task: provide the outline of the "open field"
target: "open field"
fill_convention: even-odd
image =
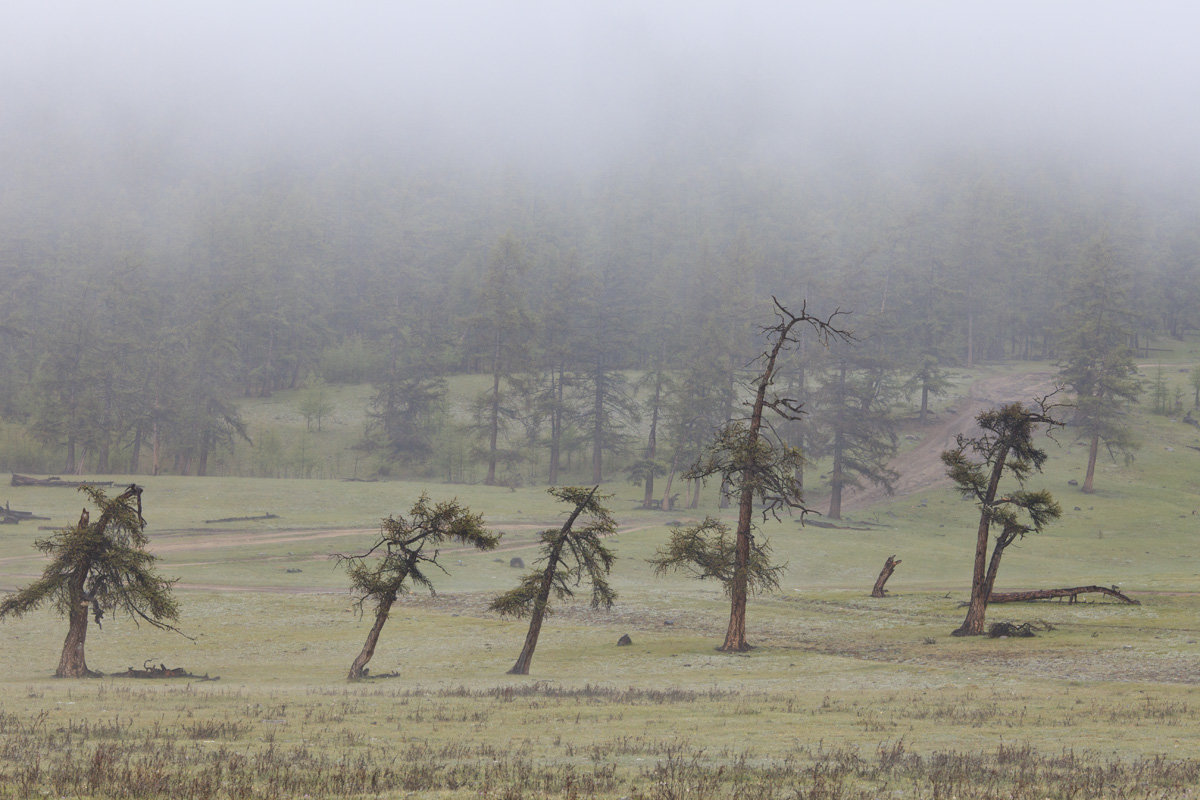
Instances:
[[[766,526],[777,556],[790,564],[780,593],[751,600],[748,627],[755,650],[742,656],[716,653],[729,611],[718,587],[677,577],[656,578],[644,560],[664,541],[669,525],[719,511],[714,507],[669,513],[635,510],[639,489],[614,482],[617,605],[609,611],[568,604],[547,621],[529,677],[506,676],[524,637],[524,623],[490,615],[486,603],[520,576],[509,558],[532,559],[535,532],[559,521],[562,512],[541,489],[299,480],[147,478],[144,504],[164,574],[177,577],[187,639],[114,618],[89,634],[88,664],[110,674],[151,661],[221,678],[217,681],[53,680],[65,625],[50,610],[0,626],[0,797],[140,797],[1071,798],[1188,798],[1200,792],[1200,559],[1195,546],[1200,533],[1200,431],[1167,417],[1139,416],[1142,447],[1135,463],[1102,466],[1095,495],[1084,497],[1066,483],[1082,475],[1083,448],[1053,445],[1046,475],[1031,482],[1054,490],[1065,510],[1063,522],[1009,550],[998,589],[1117,583],[1142,605],[1093,602],[993,605],[989,620],[1045,620],[1054,627],[1032,639],[952,639],[967,593],[975,512],[945,487],[934,486],[852,511],[844,529],[802,527],[792,518]],[[408,595],[395,607],[371,667],[395,676],[350,684],[343,678],[366,633],[329,553],[361,550],[381,517],[407,508],[424,488],[436,500],[456,495],[505,534],[498,552],[445,552],[438,596]],[[32,525],[0,527],[0,589],[19,586],[41,571]],[[70,490],[30,488],[0,491],[14,506],[50,515],[57,526],[77,518],[82,498]],[[903,558],[885,600],[866,596],[885,557]],[[211,525],[203,520],[269,512],[279,519]],[[626,632],[634,645],[615,646]]]

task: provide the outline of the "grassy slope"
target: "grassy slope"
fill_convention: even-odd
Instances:
[[[947,489],[930,490],[851,515],[881,525],[867,532],[801,527],[792,519],[766,526],[777,554],[791,565],[780,594],[751,601],[750,634],[759,649],[740,657],[715,653],[728,610],[718,588],[676,577],[654,578],[643,561],[666,535],[666,524],[717,509],[667,514],[634,510],[639,489],[614,483],[606,487],[623,530],[616,540],[618,605],[610,612],[569,604],[546,625],[530,679],[505,676],[523,637],[523,624],[486,615],[487,596],[512,585],[520,571],[507,566],[514,554],[531,561],[534,531],[561,517],[544,491],[428,485],[433,498],[456,495],[506,533],[503,553],[449,553],[438,597],[408,596],[393,614],[372,667],[402,673],[397,679],[347,686],[341,678],[366,633],[327,554],[363,547],[380,516],[406,509],[425,485],[318,480],[146,479],[146,513],[167,574],[180,577],[185,628],[195,642],[114,619],[89,637],[89,664],[111,672],[151,659],[223,676],[219,683],[151,685],[111,679],[80,684],[48,680],[65,630],[50,611],[5,624],[0,661],[0,743],[22,743],[21,722],[41,718],[44,732],[80,724],[127,726],[125,737],[175,738],[250,754],[285,744],[329,754],[370,753],[372,741],[401,746],[458,742],[496,750],[497,762],[525,757],[542,766],[613,763],[624,781],[597,794],[627,797],[647,780],[645,771],[682,753],[719,765],[745,758],[821,760],[812,748],[846,745],[876,759],[880,748],[993,754],[1006,743],[1031,746],[1036,752],[1087,751],[1090,764],[1157,753],[1171,760],[1190,756],[1200,736],[1200,634],[1196,552],[1200,430],[1140,412],[1135,421],[1143,443],[1133,465],[1102,465],[1095,495],[1085,497],[1066,483],[1082,476],[1084,452],[1065,441],[1035,484],[1052,488],[1067,511],[1061,524],[1009,551],[1001,575],[1002,588],[1118,583],[1144,600],[1138,607],[1096,603],[993,607],[990,619],[1046,619],[1057,628],[1033,640],[953,640],[968,582],[974,511]],[[40,569],[31,526],[0,529],[0,587],[17,586]],[[14,489],[6,493],[14,506],[49,513],[59,525],[77,516],[81,499],[68,490]],[[903,558],[885,601],[864,597],[885,556]],[[268,512],[279,520],[210,526],[202,520]],[[584,696],[561,696],[562,689],[602,686]],[[547,681],[530,696],[503,692]],[[49,733],[28,736],[30,749],[54,739]],[[618,650],[615,639],[628,631],[636,644]],[[299,529],[326,531],[320,536],[276,535]],[[628,686],[652,692],[621,695]],[[877,786],[857,772],[860,786]]]

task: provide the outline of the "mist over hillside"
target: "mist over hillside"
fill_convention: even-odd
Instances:
[[[864,341],[887,342],[885,358],[899,372],[933,355],[944,364],[1053,356],[1068,279],[1098,242],[1119,262],[1130,327],[1141,347],[1154,335],[1184,336],[1198,325],[1200,256],[1196,96],[1200,68],[1188,36],[1195,12],[1176,4],[1022,3],[975,7],[940,2],[913,9],[880,2],[806,8],[774,4],[459,2],[440,4],[162,4],[24,4],[5,27],[0,59],[0,412],[42,448],[62,452],[66,466],[115,469],[116,453],[135,470],[152,428],[190,470],[220,443],[238,439],[237,399],[325,381],[394,384],[402,375],[600,373],[665,365],[678,372],[705,360],[740,366],[753,356],[770,295],[827,311],[849,309]],[[499,325],[498,301],[520,319],[502,370],[478,334],[486,314]],[[508,271],[512,282],[498,295],[493,278]]]

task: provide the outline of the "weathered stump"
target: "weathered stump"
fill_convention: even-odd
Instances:
[[[891,577],[896,567],[903,561],[895,559],[895,555],[890,555],[883,566],[875,583],[870,596],[876,598],[881,598],[886,597],[887,593],[884,587],[887,581]]]

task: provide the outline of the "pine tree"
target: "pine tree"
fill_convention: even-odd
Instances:
[[[1142,389],[1130,344],[1132,335],[1123,287],[1125,278],[1118,266],[1116,252],[1110,244],[1098,243],[1086,249],[1082,263],[1070,282],[1063,329],[1060,334],[1060,379],[1076,394],[1076,405],[1071,424],[1088,444],[1087,470],[1080,491],[1091,494],[1094,490],[1094,473],[1101,441],[1112,452],[1129,454],[1134,446],[1125,421],[1128,405],[1136,401]]]
[[[597,495],[598,485],[589,489],[582,487],[551,487],[548,492],[573,507],[566,521],[558,530],[550,529],[542,532],[540,566],[528,573],[517,587],[495,598],[489,608],[505,616],[530,617],[530,623],[523,648],[509,674],[528,674],[552,593],[559,599],[572,598],[574,588],[586,580],[592,588],[592,607],[611,607],[616,595],[607,582],[607,577],[616,556],[602,542],[602,537],[615,533],[616,522],[602,502],[609,496]],[[585,522],[578,529],[575,524],[585,515]]]
[[[85,507],[77,524],[36,542],[37,548],[51,558],[40,579],[0,600],[0,617],[19,617],[52,601],[60,614],[68,618],[69,627],[55,677],[91,677],[100,675],[86,667],[85,646],[90,613],[99,628],[105,614],[117,611],[161,629],[177,631],[170,623],[178,619],[178,605],[171,592],[173,581],[160,577],[153,567],[156,557],[147,551],[146,522],[142,515],[142,488],[131,484],[123,493],[110,500],[101,489],[87,485],[81,489],[100,512],[94,522]]]
[[[471,512],[454,500],[432,504],[427,494],[422,494],[406,516],[400,515],[390,516],[382,521],[379,536],[366,552],[356,555],[337,555],[338,561],[347,567],[353,592],[359,596],[354,605],[361,614],[366,605],[373,606],[374,620],[362,649],[352,663],[348,676],[352,680],[364,677],[391,609],[400,594],[408,592],[410,585],[418,585],[434,592],[428,570],[442,568],[438,561],[439,546],[450,541],[485,550],[495,548],[500,536],[485,529],[482,516]]]
[[[987,607],[1005,548],[1029,533],[1038,532],[1061,515],[1061,509],[1047,490],[1028,491],[1023,488],[1032,471],[1040,471],[1047,457],[1047,453],[1033,442],[1038,429],[1053,429],[1062,425],[1052,414],[1053,408],[1044,397],[1031,408],[1015,403],[980,413],[976,419],[982,432],[972,438],[960,433],[956,438],[956,447],[941,453],[947,472],[965,498],[975,500],[980,510],[974,561],[970,604],[964,623],[953,634],[958,636],[983,634]],[[1001,483],[1007,478],[1016,482],[1017,489],[1001,491]],[[993,525],[999,528],[989,559],[988,550]]]

